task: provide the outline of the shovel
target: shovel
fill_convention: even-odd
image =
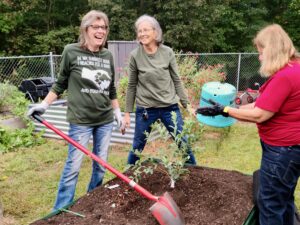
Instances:
[[[107,169],[129,185],[146,198],[156,202],[150,208],[151,212],[158,222],[162,225],[185,225],[185,223],[181,212],[177,205],[172,198],[168,192],[164,193],[163,196],[155,196],[132,180],[112,167],[103,160],[88,150],[58,129],[51,124],[47,122],[44,118],[39,115],[35,113],[32,117],[53,131],[71,144],[91,158],[97,162],[102,166]]]

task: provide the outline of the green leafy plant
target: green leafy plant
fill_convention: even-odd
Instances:
[[[13,86],[9,85],[6,81],[5,83],[0,83],[0,112],[6,111],[9,109],[5,109],[5,106],[7,106],[7,102],[6,101],[7,97],[11,95],[13,92]]]
[[[43,132],[38,133],[34,133],[34,128],[33,124],[27,124],[27,128],[26,129],[22,129],[8,130],[1,127],[0,128],[0,154],[8,152],[17,150],[17,148],[22,147],[29,147],[42,144],[45,142],[43,138],[42,137]]]
[[[129,81],[128,75],[125,68],[120,71],[121,76],[118,82],[117,86],[117,90],[118,100],[120,107],[121,111],[124,111],[125,109],[126,94],[128,83],[128,79]]]
[[[4,153],[6,152],[15,150],[19,147],[28,147],[41,144],[45,141],[41,137],[42,133],[34,133],[34,126],[32,121],[25,116],[30,102],[25,98],[24,93],[20,92],[16,87],[12,85],[7,82],[3,83],[0,83],[0,121],[3,119],[13,118],[16,117],[21,119],[24,123],[25,129],[12,129],[8,126],[0,125],[0,153]]]
[[[12,85],[7,82],[3,83],[0,83],[0,113],[6,112],[7,117],[8,116],[17,116],[23,118],[21,119],[26,119],[25,114],[28,108],[29,102],[24,96],[24,93],[20,92],[16,87]]]
[[[224,64],[207,65],[203,65],[199,66],[198,61],[198,55],[185,55],[183,56],[177,55],[177,60],[179,72],[182,81],[186,89],[190,101],[193,106],[198,106],[200,97],[200,93],[203,85],[208,82],[217,81],[221,82],[225,81],[226,77],[225,73],[223,72]]]
[[[151,175],[157,167],[157,161],[155,158],[151,157],[144,157],[142,153],[137,150],[134,151],[134,152],[140,159],[137,161],[136,161],[135,165],[129,165],[125,168],[127,169],[131,169],[133,171],[133,175],[129,178],[131,178],[136,182],[138,182],[142,177],[142,175],[146,175],[150,174]]]
[[[170,187],[175,189],[175,184],[178,179],[183,175],[188,172],[186,166],[186,162],[189,158],[187,151],[189,146],[193,142],[199,138],[192,134],[193,127],[196,122],[195,119],[191,118],[186,119],[183,128],[182,132],[178,132],[178,128],[176,124],[177,116],[175,112],[172,112],[172,120],[175,125],[173,132],[169,134],[166,128],[158,122],[152,125],[152,130],[156,130],[159,134],[159,137],[165,141],[163,142],[167,142],[172,136],[174,140],[168,145],[164,148],[158,148],[158,154],[159,160],[152,160],[152,162],[161,164],[165,168],[164,173],[165,171],[170,178]],[[182,138],[187,138],[187,142],[182,142]],[[192,151],[199,151],[199,149],[195,149]],[[146,135],[149,136],[149,134]]]

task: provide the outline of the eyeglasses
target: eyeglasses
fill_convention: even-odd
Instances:
[[[89,25],[89,27],[90,27],[94,30],[96,31],[99,30],[107,31],[108,27],[109,26],[103,25]]]
[[[148,33],[153,30],[155,29],[153,28],[149,28],[151,29],[145,29],[137,30],[137,33],[140,34],[144,33]]]

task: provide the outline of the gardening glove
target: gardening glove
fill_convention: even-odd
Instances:
[[[31,114],[37,113],[41,115],[41,114],[46,113],[44,112],[48,109],[49,105],[46,101],[43,101],[39,104],[37,104],[32,107],[28,110],[27,115],[29,117],[33,115]]]
[[[209,99],[209,103],[213,104],[211,105],[213,106],[201,107],[196,110],[196,112],[205,116],[214,116],[221,115],[225,117],[227,117],[229,116],[228,111],[229,106],[224,106],[216,102],[211,99]]]
[[[122,125],[122,117],[121,113],[120,108],[115,108],[114,111],[114,116],[117,123],[117,125],[120,129]]]

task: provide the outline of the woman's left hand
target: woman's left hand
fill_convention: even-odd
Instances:
[[[117,123],[117,126],[120,128],[122,124],[122,117],[121,113],[120,108],[115,108],[114,111],[114,116]]]
[[[195,116],[196,116],[196,111],[192,106],[191,104],[187,104],[186,110],[187,110],[190,115]]]

